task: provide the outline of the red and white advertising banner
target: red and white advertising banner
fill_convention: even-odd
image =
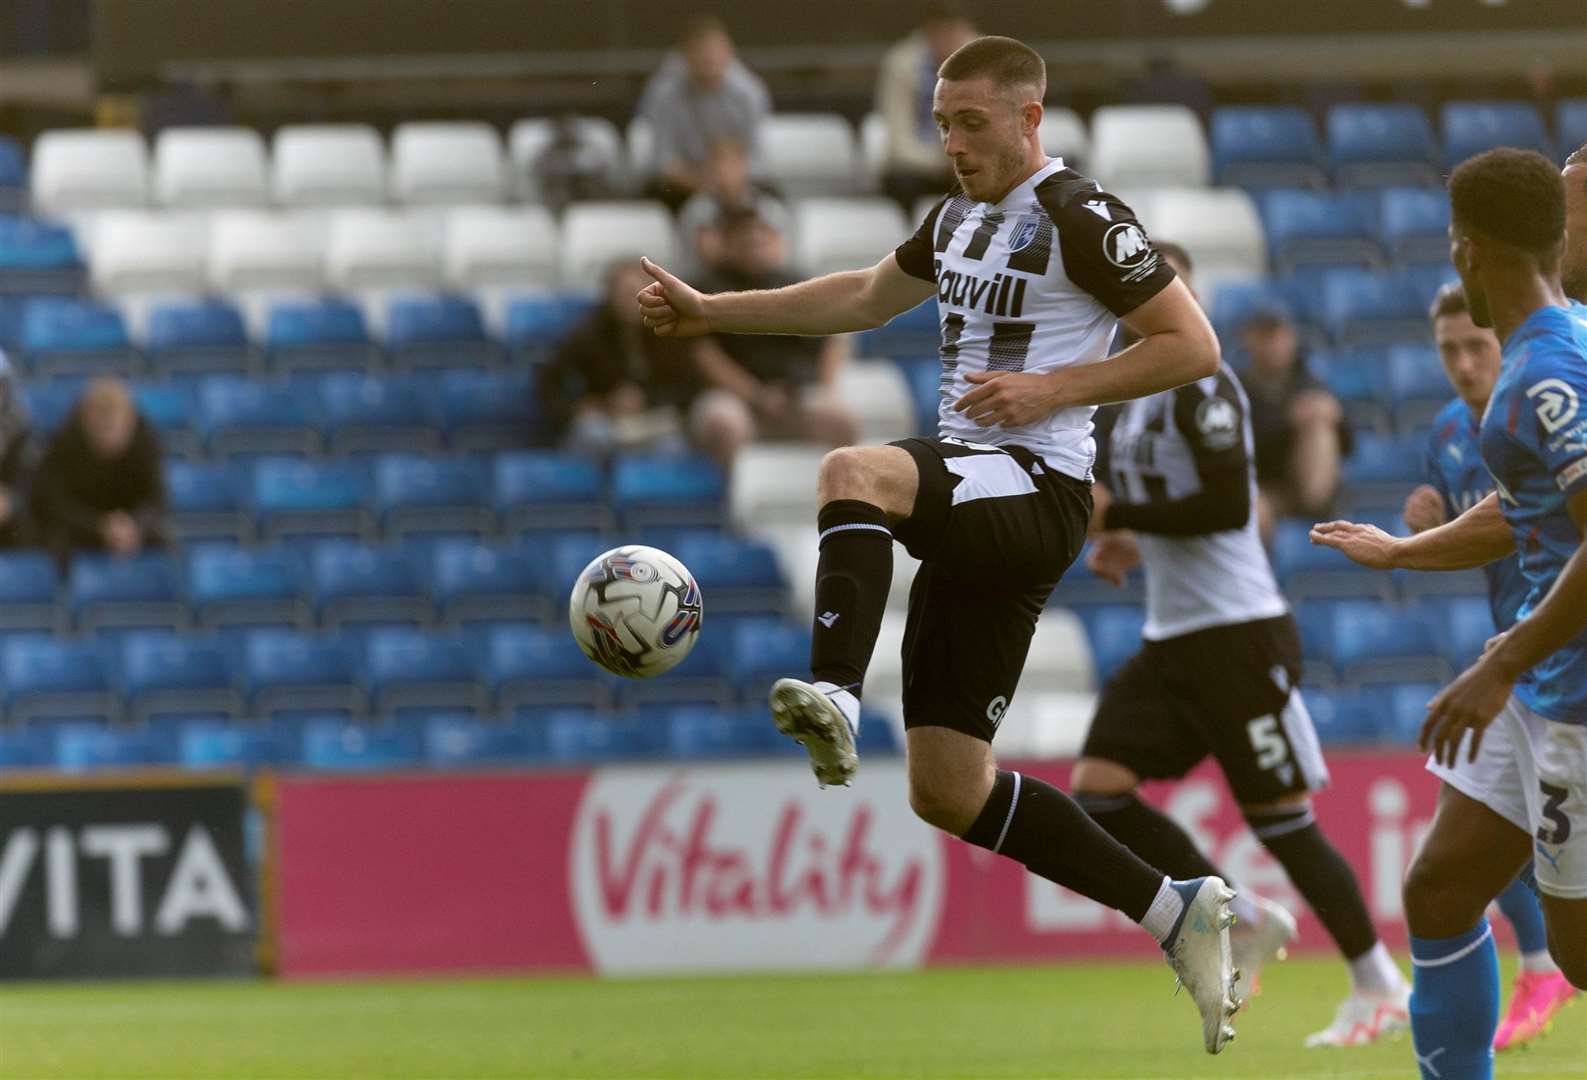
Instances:
[[[621,767],[574,774],[510,773],[339,778],[288,777],[278,782],[279,966],[286,975],[464,970],[552,969],[628,973],[745,969],[909,968],[926,964],[1153,953],[1156,945],[1127,919],[1026,873],[1021,866],[929,829],[910,813],[901,762],[867,763],[853,789],[819,790],[801,761],[677,768]],[[1416,754],[1333,756],[1331,788],[1315,800],[1322,826],[1359,873],[1370,908],[1389,944],[1405,943],[1398,883],[1432,815],[1437,788]],[[1280,868],[1246,829],[1216,770],[1204,766],[1181,783],[1150,785],[1146,794],[1184,826],[1237,883],[1281,900],[1302,916],[1302,947],[1329,949],[1327,934],[1296,896]],[[1065,787],[1067,763],[1011,765]]]

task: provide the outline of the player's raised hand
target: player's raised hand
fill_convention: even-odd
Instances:
[[[965,378],[976,387],[959,399],[954,408],[982,427],[1025,425],[1044,418],[1053,411],[1052,381],[1044,374],[991,371],[967,373]]]
[[[1091,542],[1086,551],[1086,566],[1092,573],[1115,586],[1122,587],[1126,582],[1128,573],[1140,564],[1141,555],[1134,533],[1127,530],[1109,530],[1098,535]]]
[[[1457,764],[1460,745],[1467,732],[1471,733],[1467,759],[1475,762],[1485,730],[1503,709],[1513,689],[1514,679],[1505,674],[1489,649],[1480,660],[1464,672],[1430,702],[1418,742],[1421,749],[1432,754],[1435,759],[1451,767]]]
[[[643,322],[659,336],[687,337],[705,334],[711,329],[705,313],[702,295],[682,280],[648,259],[641,257],[641,266],[654,280],[637,294]]]
[[[1399,540],[1374,525],[1341,521],[1315,524],[1308,535],[1312,543],[1337,549],[1357,563],[1372,569],[1392,569],[1395,565],[1395,556]]]
[[[1402,513],[1402,518],[1406,525],[1413,533],[1425,531],[1445,523],[1446,511],[1443,499],[1437,490],[1428,484],[1422,484],[1412,491],[1406,500]]]

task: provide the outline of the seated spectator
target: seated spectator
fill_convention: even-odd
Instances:
[[[570,334],[539,372],[536,390],[540,411],[548,417],[559,442],[576,451],[600,453],[622,449],[678,450],[683,442],[680,416],[696,389],[695,370],[685,341],[658,337],[644,328],[634,295],[651,281],[636,258],[615,262],[607,272],[604,303]]]
[[[26,542],[24,527],[26,490],[33,461],[33,448],[30,415],[14,370],[4,352],[0,350],[0,547],[12,547]]]
[[[541,201],[554,212],[560,212],[568,203],[616,198],[620,193],[613,170],[614,164],[603,147],[589,139],[580,128],[577,116],[569,114],[555,118],[551,140],[531,162]]]
[[[1267,305],[1253,312],[1242,328],[1242,341],[1250,360],[1244,379],[1250,401],[1259,492],[1258,511],[1264,538],[1269,538],[1278,516],[1294,515],[1317,520],[1329,514],[1339,487],[1341,459],[1349,452],[1350,432],[1339,401],[1308,369],[1300,348],[1299,335],[1288,310],[1279,305]]]
[[[679,214],[679,231],[686,244],[694,253],[700,267],[713,267],[723,259],[722,223],[726,215],[736,209],[752,209],[780,231],[786,231],[791,219],[786,206],[774,185],[751,177],[747,147],[736,138],[725,136],[712,141],[702,174],[702,187],[683,206]]]
[[[877,83],[875,108],[885,121],[886,147],[882,180],[884,191],[902,205],[906,214],[912,215],[914,205],[921,197],[942,195],[955,182],[933,114],[933,96],[939,67],[956,49],[975,37],[975,28],[967,16],[951,3],[939,2],[927,4],[920,27],[891,47],[884,56]]]
[[[694,355],[706,387],[691,410],[691,427],[697,444],[728,468],[740,448],[756,438],[805,441],[834,447],[856,441],[857,425],[853,413],[832,394],[847,356],[847,347],[842,338],[718,334],[692,339]],[[714,274],[701,283],[705,292],[720,292],[775,288],[800,280],[786,270],[782,234],[752,210],[738,210],[729,215],[723,226],[724,259]]]
[[[33,487],[31,505],[41,541],[64,560],[74,551],[97,550],[125,556],[164,544],[164,497],[161,448],[152,426],[139,415],[126,384],[115,378],[99,378],[88,386],[65,423],[50,440],[41,459]]]
[[[763,82],[736,58],[733,43],[720,19],[706,15],[687,24],[677,52],[670,54],[645,86],[637,114],[650,123],[653,135],[653,171],[648,191],[675,210],[704,185],[703,172],[709,147],[716,138],[731,137],[747,148],[752,164],[758,155],[761,122],[770,110],[770,96]]]

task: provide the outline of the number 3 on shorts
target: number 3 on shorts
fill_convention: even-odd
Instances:
[[[1541,812],[1546,822],[1537,829],[1536,838],[1548,844],[1557,845],[1565,845],[1571,834],[1571,821],[1561,808],[1569,795],[1568,789],[1551,784],[1545,781],[1540,781],[1540,788],[1545,800]]]
[[[1259,769],[1271,769],[1284,762],[1288,755],[1288,745],[1280,733],[1278,716],[1267,715],[1248,722],[1247,728],[1252,747],[1257,756],[1256,764]]]

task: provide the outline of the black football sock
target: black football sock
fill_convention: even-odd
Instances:
[[[1130,792],[1121,795],[1075,794],[1075,802],[1113,837],[1147,862],[1172,877],[1180,880],[1208,876],[1218,876],[1232,886],[1228,876],[1210,862],[1187,833],[1168,816]]]
[[[858,696],[875,645],[892,583],[893,564],[892,535],[884,512],[879,507],[859,500],[833,500],[822,507],[818,516],[820,553],[817,567],[811,668],[814,680],[829,682]]]
[[[1121,912],[1141,923],[1164,884],[1164,876],[1109,835],[1063,792],[1037,779],[1001,769],[985,806],[963,840],[1014,859],[1039,876]]]
[[[1317,827],[1310,807],[1249,815],[1245,818],[1257,837],[1282,865],[1288,877],[1324,925],[1346,959],[1354,959],[1370,951],[1378,940],[1354,871]]]

